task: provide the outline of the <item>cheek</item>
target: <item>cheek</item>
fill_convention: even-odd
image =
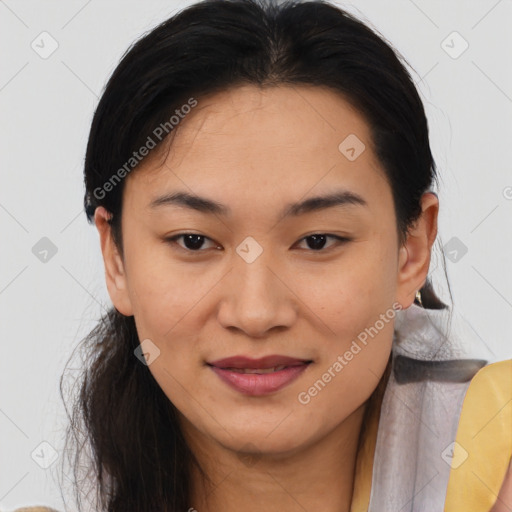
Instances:
[[[345,340],[361,331],[392,306],[395,297],[397,270],[393,252],[377,238],[350,250],[336,261],[300,275],[294,282],[294,290],[305,306],[318,315],[330,332],[338,338]]]
[[[317,314],[318,328],[326,334],[318,340],[321,347],[321,358],[315,372],[302,390],[311,398],[311,407],[319,411],[330,411],[333,403],[344,404],[338,411],[338,416],[358,407],[368,398],[377,385],[388,361],[391,349],[396,311],[393,307],[395,296],[396,265],[393,260],[393,253],[384,246],[375,245],[370,249],[340,261],[339,268],[328,272],[329,278],[308,279],[302,293],[309,298],[307,306]],[[330,418],[335,422],[340,418]],[[324,417],[323,421],[331,421]]]
[[[197,336],[199,329],[197,314],[199,310],[201,290],[188,286],[188,281],[182,277],[175,278],[183,274],[163,275],[159,278],[148,272],[140,275],[134,282],[133,291],[134,316],[138,335],[141,342],[149,338],[159,352],[157,358],[150,364],[149,369],[163,390],[173,402],[181,396],[182,392],[173,397],[167,393],[176,393],[183,389],[191,390],[194,385],[193,376],[198,369],[198,357]]]
[[[172,338],[174,333],[182,328],[182,324],[187,321],[187,316],[194,314],[201,300],[211,287],[208,277],[202,274],[199,266],[192,264],[181,263],[171,257],[170,250],[158,243],[147,244],[144,248],[134,248],[129,263],[128,269],[130,296],[140,335],[147,337],[154,337],[162,341]]]
[[[314,373],[312,373],[299,391],[298,400],[314,417],[309,420],[316,422],[318,428],[329,429],[339,423],[353,411],[360,407],[370,396],[377,386],[387,365],[391,349],[396,310],[387,310],[387,317],[380,317],[381,312],[371,315],[364,311],[362,317],[357,320],[362,327],[354,329],[354,324],[346,325],[340,319],[335,326],[337,334],[336,339],[325,343],[322,354]]]

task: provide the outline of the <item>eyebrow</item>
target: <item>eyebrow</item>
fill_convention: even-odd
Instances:
[[[346,190],[340,190],[326,195],[311,197],[304,200],[286,205],[281,213],[281,217],[297,216],[312,212],[319,211],[334,207],[361,206],[368,207],[367,202],[359,195],[353,192]],[[232,213],[230,208],[214,200],[185,192],[175,192],[160,196],[151,201],[149,205],[150,209],[157,209],[163,206],[180,206],[195,210],[207,214],[228,216]]]

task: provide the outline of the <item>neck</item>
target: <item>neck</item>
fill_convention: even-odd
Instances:
[[[316,510],[324,512],[349,512],[352,499],[359,436],[366,407],[365,403],[322,439],[312,441],[308,446],[298,448],[292,453],[278,455],[257,453],[252,456],[244,456],[204,437],[196,431],[190,436],[192,427],[186,420],[186,436],[192,451],[211,483],[204,482],[196,468],[192,469],[190,501],[193,509],[203,512],[253,512],[264,510],[270,512]]]

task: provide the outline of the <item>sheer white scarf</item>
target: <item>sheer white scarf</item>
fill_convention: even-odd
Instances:
[[[375,450],[369,512],[443,512],[451,464],[451,452],[456,433],[463,400],[471,379],[480,368],[489,362],[491,352],[472,327],[458,312],[449,307],[441,310],[425,309],[413,303],[408,309],[397,312],[393,345],[392,371],[387,385],[382,404]],[[450,323],[450,309],[453,316]]]

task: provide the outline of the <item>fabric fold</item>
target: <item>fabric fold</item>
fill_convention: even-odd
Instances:
[[[453,455],[453,448],[464,397],[471,380],[478,370],[487,364],[490,352],[471,326],[461,315],[448,307],[440,310],[427,310],[413,303],[408,309],[397,312],[392,350],[392,369],[381,405],[373,463],[371,491],[368,512],[380,512],[384,510],[407,512],[424,512],[443,511]]]

